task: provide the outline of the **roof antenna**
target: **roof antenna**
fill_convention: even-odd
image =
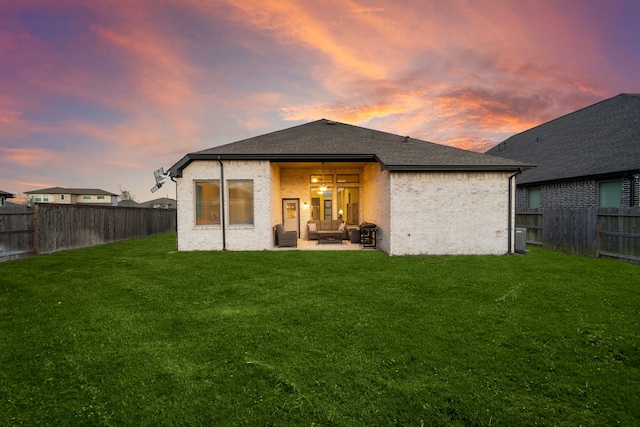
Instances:
[[[154,170],[154,175],[156,183],[156,184],[151,190],[152,193],[154,193],[160,189],[164,183],[170,176],[170,171],[169,171],[165,173],[164,169],[161,166],[161,168],[155,171]]]

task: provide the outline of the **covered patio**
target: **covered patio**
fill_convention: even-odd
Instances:
[[[274,246],[274,250],[293,250],[316,251],[341,251],[364,250],[371,250],[368,248],[363,250],[363,246],[359,243],[352,243],[348,240],[343,240],[341,244],[333,243],[321,243],[319,244],[317,240],[308,240],[299,238],[297,242],[297,247],[282,247]]]

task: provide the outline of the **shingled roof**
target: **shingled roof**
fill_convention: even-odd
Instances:
[[[183,169],[194,160],[267,160],[275,162],[325,161],[342,162],[379,162],[385,170],[396,170],[427,171],[432,170],[480,170],[485,171],[510,170],[514,171],[530,167],[525,163],[437,144],[407,137],[323,119],[316,121],[186,155],[170,169],[172,176],[180,176]]]
[[[518,184],[529,184],[611,176],[640,172],[640,94],[621,94],[574,112],[515,135],[487,151],[488,154],[534,164],[536,168],[524,171],[517,179]]]
[[[40,189],[38,190],[26,191],[25,194],[62,194],[85,195],[102,195],[117,196],[117,194],[111,193],[107,191],[99,189],[77,188],[71,188],[53,187],[51,188]]]

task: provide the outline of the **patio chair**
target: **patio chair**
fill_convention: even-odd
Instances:
[[[275,227],[276,235],[276,242],[279,247],[297,247],[297,231],[285,231],[281,224],[277,224]]]

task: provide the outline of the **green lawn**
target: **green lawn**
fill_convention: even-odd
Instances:
[[[526,256],[476,257],[390,257],[377,251],[338,251],[208,252],[174,253],[175,235],[169,234],[0,264],[0,425],[241,425],[250,426],[493,425],[628,426],[640,424],[640,265],[578,257],[532,248]]]

